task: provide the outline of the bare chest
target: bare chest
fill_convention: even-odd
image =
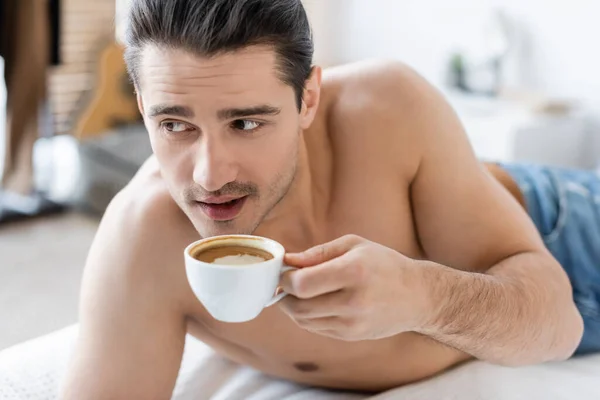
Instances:
[[[422,252],[419,245],[411,208],[409,189],[407,184],[388,177],[376,177],[362,179],[358,176],[353,179],[349,179],[334,192],[327,216],[327,240],[332,240],[346,234],[354,234],[393,249],[413,258],[422,258]]]
[[[222,354],[234,360],[254,367],[267,373],[304,383],[333,387],[350,387],[354,384],[361,389],[370,387],[377,388],[421,378],[453,363],[455,359],[455,353],[434,342],[412,334],[407,334],[383,340],[355,343],[339,341],[302,330],[276,306],[264,310],[258,318],[250,322],[241,324],[228,324],[215,321],[199,306],[195,316],[188,325],[189,332],[201,339]],[[308,247],[352,233],[394,249],[414,258],[422,257],[414,230],[407,188],[396,187],[380,182],[369,184],[355,181],[347,186],[339,187],[322,226],[323,236],[309,240]],[[278,238],[286,248],[298,249],[306,247],[307,243],[292,243],[284,237]],[[393,381],[385,382],[380,380],[381,376],[394,377]],[[422,356],[432,361],[423,366]],[[392,355],[403,354],[400,358]]]

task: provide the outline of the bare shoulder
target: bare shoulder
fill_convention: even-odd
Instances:
[[[185,277],[182,254],[184,242],[177,230],[183,220],[170,200],[166,189],[150,160],[130,183],[110,204],[103,218],[87,259],[82,285],[80,307],[80,328],[77,347],[65,386],[66,398],[75,399],[90,398],[167,398],[172,391],[183,351],[189,305],[193,295]]]
[[[165,184],[162,179],[155,160],[150,158],[128,185],[113,199],[103,218],[88,257],[84,279],[84,288],[98,284],[112,282],[117,278],[119,286],[124,293],[139,293],[145,290],[152,290],[155,297],[160,298],[159,293],[185,293],[187,288],[183,266],[183,251],[188,242],[195,240],[193,228],[183,213],[172,199]],[[178,302],[183,299],[171,299]]]
[[[158,164],[154,157],[150,157],[127,186],[119,193],[111,203],[107,211],[104,219],[111,229],[119,233],[119,236],[126,236],[135,244],[144,244],[143,252],[160,252],[170,247],[181,247],[180,241],[185,239],[185,235],[192,234],[193,228],[190,222],[172,198],[164,181],[161,176]],[[151,244],[163,246],[167,248],[151,249],[147,247]]]
[[[436,89],[410,67],[398,61],[376,60],[378,61],[359,62],[326,70],[323,81],[324,98],[328,108],[329,125],[333,128],[331,133],[340,143],[345,142],[349,146],[354,146],[377,156],[381,160],[387,160],[391,163],[400,162],[399,168],[410,176],[416,171],[426,144],[425,138],[432,120],[449,111],[449,107],[444,99]]]
[[[365,97],[371,95],[377,95],[392,96],[396,100],[402,99],[407,101],[411,97],[402,91],[397,91],[397,89],[417,85],[423,80],[411,67],[399,61],[393,60],[376,60],[378,59],[351,63],[330,68],[325,70],[323,80],[325,84],[331,83],[339,87],[339,89],[345,92],[358,90],[361,97]]]

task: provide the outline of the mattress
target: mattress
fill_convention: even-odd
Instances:
[[[192,337],[188,337],[178,379],[172,398],[176,400],[249,400],[388,400],[392,399],[413,400],[447,399],[474,400],[556,399],[600,400],[600,355],[580,357],[564,362],[517,368],[510,368],[491,365],[480,361],[468,363],[431,379],[372,396],[322,390],[268,377],[253,369],[230,362],[214,353],[210,348]],[[55,399],[77,336],[77,326],[71,326],[55,333],[24,343],[0,352],[0,400],[44,400]]]

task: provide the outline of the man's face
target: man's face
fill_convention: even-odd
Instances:
[[[270,48],[254,47],[209,58],[198,57],[182,50],[164,49],[148,46],[144,51],[140,68],[140,94],[138,98],[155,155],[160,165],[162,175],[173,197],[203,237],[233,233],[251,234],[271,210],[285,195],[293,182],[297,165],[300,135],[307,122],[303,111],[299,114],[293,89],[281,82],[276,73],[275,53]]]

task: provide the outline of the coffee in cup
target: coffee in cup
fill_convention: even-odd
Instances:
[[[256,318],[264,308],[274,304],[286,295],[285,293],[274,296],[282,273],[295,268],[283,266],[285,250],[283,246],[274,240],[252,235],[225,235],[200,240],[189,245],[184,252],[187,279],[193,292],[206,309],[215,319],[225,322],[245,322]]]
[[[198,250],[192,253],[192,257],[202,262],[223,265],[246,265],[259,263],[275,258],[272,254],[267,251],[255,247],[251,247],[236,245],[216,245],[214,246]]]

